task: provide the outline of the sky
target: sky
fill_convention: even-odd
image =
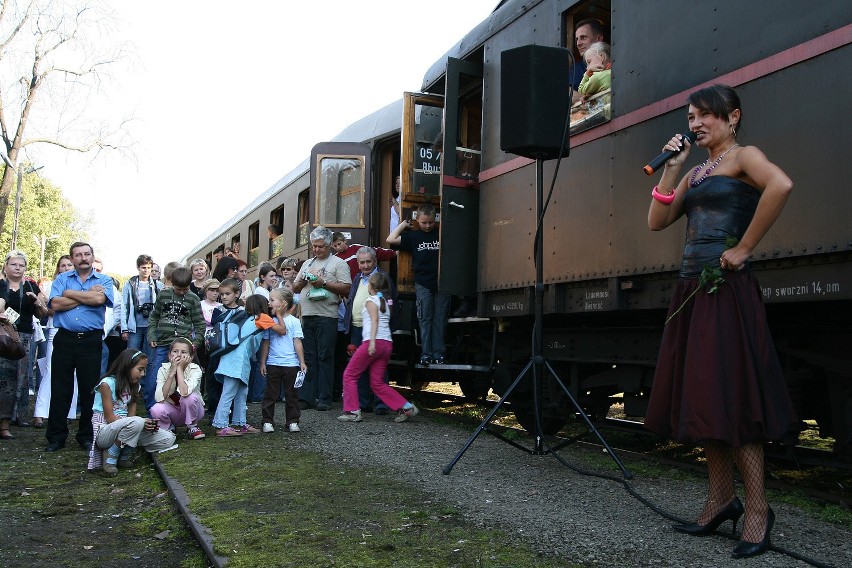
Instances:
[[[118,32],[134,56],[110,69],[111,80],[105,97],[91,103],[86,113],[112,118],[130,117],[133,158],[103,152],[96,158],[43,147],[27,155],[82,213],[91,213],[95,223],[89,227],[91,241],[107,272],[134,275],[137,254],[148,253],[160,264],[183,259],[191,249],[308,157],[314,144],[332,139],[348,125],[398,99],[404,91],[419,91],[425,72],[469,31],[488,17],[499,0],[432,0],[426,3],[403,0],[246,1],[242,2],[183,0],[179,2],[112,2],[120,23]]]

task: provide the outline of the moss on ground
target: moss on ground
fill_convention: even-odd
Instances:
[[[540,555],[502,531],[482,529],[464,520],[458,510],[414,487],[393,481],[386,471],[331,462],[318,455],[288,448],[286,438],[276,437],[275,448],[270,447],[270,437],[261,435],[181,445],[181,451],[164,454],[159,460],[166,472],[182,484],[190,499],[189,508],[212,533],[215,552],[228,558],[228,567],[332,565],[386,567],[403,564],[412,567],[509,567],[513,568],[571,566],[562,559]]]

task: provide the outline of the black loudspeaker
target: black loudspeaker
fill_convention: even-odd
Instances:
[[[569,111],[572,92],[570,82],[570,55],[568,49],[534,45],[528,45],[501,52],[501,150],[530,158],[547,160],[558,158],[565,126],[566,116]],[[564,144],[563,157],[569,154],[569,141],[566,133]]]

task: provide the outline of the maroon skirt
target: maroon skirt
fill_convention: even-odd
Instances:
[[[668,316],[686,303],[665,327],[645,422],[647,430],[680,442],[720,441],[737,448],[755,442],[779,440],[799,430],[799,423],[785,384],[780,364],[769,331],[758,283],[750,272],[725,272],[725,280],[712,295],[702,289],[686,301],[699,284],[698,279],[681,279],[676,286]]]

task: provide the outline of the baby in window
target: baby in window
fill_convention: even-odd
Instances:
[[[611,72],[610,45],[605,42],[598,42],[591,45],[585,52],[584,57],[587,67],[587,69],[578,87],[578,91],[582,96],[582,100],[586,101],[594,95],[611,87]]]

